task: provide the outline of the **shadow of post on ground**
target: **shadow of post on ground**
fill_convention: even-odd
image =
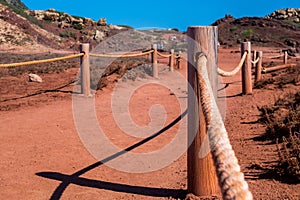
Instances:
[[[52,200],[56,200],[60,199],[67,187],[71,184],[87,187],[95,188],[127,193],[134,194],[156,197],[162,197],[182,198],[186,195],[186,191],[181,189],[154,188],[150,187],[134,186],[124,184],[120,184],[103,181],[84,178],[81,178],[80,176],[122,155],[127,153],[144,144],[150,141],[163,133],[172,127],[176,124],[187,115],[187,108],[183,113],[170,123],[159,131],[144,139],[123,150],[116,153],[102,160],[88,166],[70,175],[67,175],[56,172],[39,172],[35,175],[45,178],[54,180],[61,181],[61,183],[56,189],[53,193],[50,199]]]

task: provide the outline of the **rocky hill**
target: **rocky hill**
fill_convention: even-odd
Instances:
[[[21,50],[42,52],[40,51],[59,50],[78,50],[78,44],[82,42],[87,42],[94,46],[106,37],[128,29],[128,27],[121,27],[107,24],[104,17],[97,22],[91,19],[77,16],[72,16],[66,13],[57,11],[51,9],[44,11],[34,11],[28,10],[26,6],[19,0],[0,0],[0,26],[3,27],[0,31],[0,51],[16,51]]]
[[[264,18],[252,17],[245,17],[237,19],[230,15],[227,15],[223,18],[218,20],[212,24],[218,26],[219,30],[219,39],[221,45],[231,46],[239,44],[242,41],[250,41],[256,45],[261,46],[271,46],[291,49],[294,51],[300,51],[300,31],[299,14],[300,9],[294,9],[290,8],[288,9],[284,9],[278,10],[268,15]]]

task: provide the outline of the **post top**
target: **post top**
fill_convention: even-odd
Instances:
[[[217,28],[217,26],[190,26],[187,28],[192,29],[205,28]]]
[[[152,44],[152,48],[155,49],[157,49],[157,44]]]

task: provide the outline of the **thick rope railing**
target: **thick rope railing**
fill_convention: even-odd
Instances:
[[[216,169],[220,187],[222,192],[223,199],[230,200],[234,199],[245,200],[252,200],[253,198],[251,192],[249,191],[247,182],[245,181],[243,173],[241,172],[239,164],[231,145],[221,116],[218,109],[209,80],[206,65],[207,59],[202,53],[197,60],[198,74],[197,72],[199,82],[201,103],[203,110],[206,122],[212,155]]]
[[[124,58],[137,57],[146,55],[150,54],[154,52],[154,50],[149,50],[149,51],[141,53],[131,54],[110,54],[112,55],[108,54],[100,54],[90,53],[89,55],[93,57],[97,57],[110,58]]]
[[[31,65],[45,63],[58,61],[70,59],[80,57],[84,55],[84,53],[77,53],[79,54],[70,55],[62,57],[56,58],[47,59],[41,60],[29,61],[16,63],[4,64],[0,64],[0,68],[4,68],[15,67]]]
[[[253,61],[251,60],[252,65],[253,64],[257,64],[260,59],[259,56],[257,59]]]
[[[225,77],[229,77],[233,76],[239,72],[243,65],[247,56],[247,52],[245,51],[239,63],[235,69],[229,72],[223,70],[219,68],[217,69],[218,75]]]
[[[157,55],[164,58],[168,58],[171,57],[172,54],[165,55],[158,52],[157,51]]]

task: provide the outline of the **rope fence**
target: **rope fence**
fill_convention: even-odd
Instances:
[[[148,55],[154,52],[154,50],[149,50],[149,51],[141,53],[129,54],[110,54],[112,55],[108,54],[98,54],[90,53],[89,55],[93,57],[111,58],[128,58],[137,57],[141,56]]]
[[[220,188],[222,193],[223,199],[229,199],[252,200],[253,198],[238,162],[229,140],[228,134],[217,105],[214,95],[213,88],[210,82],[207,67],[207,58],[203,53],[196,56],[196,65],[196,83],[199,90],[199,98],[200,105],[204,118],[212,156]],[[173,49],[169,54],[163,54],[157,51],[157,46],[154,44],[152,49],[142,53],[122,54],[98,54],[89,52],[89,44],[80,44],[80,53],[57,58],[16,63],[6,64],[0,64],[0,68],[23,66],[57,61],[80,57],[81,69],[81,73],[80,77],[81,81],[81,93],[86,97],[91,95],[90,86],[90,64],[89,57],[114,58],[129,58],[147,55],[151,55],[153,77],[158,78],[158,57],[169,58],[169,69],[173,72],[174,60],[176,60],[176,64],[179,70],[182,58],[181,51],[176,56]],[[242,84],[243,94],[252,94],[251,67],[251,63],[256,64],[255,81],[260,80],[262,71],[266,72],[271,70],[262,68],[262,51],[258,52],[258,57],[254,60],[251,59],[251,42],[243,42],[241,45],[241,59],[238,64],[233,70],[228,72],[216,67],[217,74],[224,77],[230,77],[236,75],[241,69],[242,73]],[[275,67],[272,70],[280,69],[287,66],[287,52],[283,55],[267,57],[271,59],[284,57],[284,65]],[[288,66],[295,66],[295,64],[291,64]],[[204,29],[207,27],[199,27]],[[213,35],[219,35],[214,33]],[[189,80],[190,82],[190,73]]]
[[[25,66],[29,65],[40,64],[45,63],[58,61],[70,59],[74,58],[81,57],[85,54],[83,53],[77,53],[79,54],[70,55],[62,57],[56,58],[47,59],[41,60],[29,61],[16,63],[4,64],[0,64],[0,68],[5,68],[14,67]]]
[[[154,45],[153,48],[145,52],[128,54],[98,54],[89,52],[89,44],[80,44],[80,53],[61,57],[41,60],[26,61],[24,62],[4,64],[0,64],[0,69],[3,68],[18,67],[32,65],[52,62],[76,58],[80,57],[81,69],[81,91],[85,96],[89,96],[91,94],[90,89],[90,76],[89,57],[114,58],[130,58],[143,56],[147,55],[151,55],[153,75],[153,77],[158,78],[158,71],[157,58],[158,56],[166,58],[169,58],[169,67],[170,71],[173,71],[174,65],[174,61],[176,58],[176,64],[178,69],[180,69],[180,63],[181,55],[180,51],[176,56],[173,49],[171,49],[170,54],[166,55],[162,54],[157,51],[157,46]]]
[[[219,68],[217,68],[218,75],[225,77],[229,77],[233,76],[239,72],[243,65],[247,56],[247,52],[244,52],[244,53],[239,63],[236,68],[229,72],[223,70]]]
[[[237,199],[250,200],[253,198],[251,192],[249,191],[247,182],[245,181],[243,173],[240,171],[240,167],[237,159],[230,143],[227,132],[225,128],[224,124],[216,103],[210,82],[208,76],[206,64],[207,60],[204,54],[200,54],[197,60],[197,65],[198,73],[197,73],[200,92],[200,96],[201,104],[203,111],[207,128],[207,132],[208,136],[213,159],[222,193],[223,199]]]

